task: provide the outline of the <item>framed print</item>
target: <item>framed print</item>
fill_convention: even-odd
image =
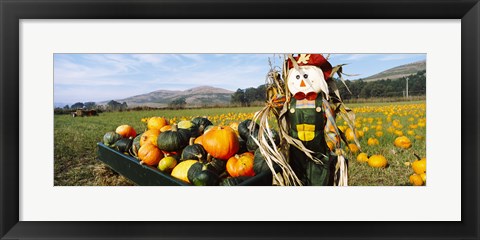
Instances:
[[[79,238],[185,239],[206,238],[237,239],[288,238],[294,239],[415,238],[479,239],[478,206],[478,85],[480,4],[476,1],[301,1],[116,1],[17,1],[1,0],[1,139],[0,237],[7,239],[40,238]],[[301,160],[309,158],[325,164],[324,152],[336,157],[332,168],[316,168]],[[272,151],[272,144],[280,148],[285,141],[303,151]],[[290,128],[270,128],[270,112]],[[254,127],[242,124],[249,119],[260,124],[256,137]],[[383,104],[362,104],[373,96],[383,100]],[[295,156],[296,165],[278,161],[285,156]],[[155,91],[168,96],[161,99],[147,95]],[[401,104],[385,103],[391,99],[409,100]],[[235,161],[246,161],[242,168],[236,168]],[[346,92],[354,93],[355,99],[344,98]],[[286,186],[282,185],[338,185],[343,186]],[[269,137],[260,142],[263,130]],[[254,166],[258,155],[264,158]],[[199,187],[183,185],[216,185]],[[341,122],[333,117],[342,115]],[[257,109],[266,109],[263,115]]]

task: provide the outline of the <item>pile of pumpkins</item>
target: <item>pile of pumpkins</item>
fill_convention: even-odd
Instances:
[[[143,164],[153,167],[176,178],[196,186],[214,186],[218,185],[229,186],[237,185],[250,178],[262,172],[271,171],[259,150],[255,140],[258,136],[259,126],[251,120],[246,120],[239,123],[233,123],[228,126],[216,126],[206,117],[195,117],[190,120],[183,120],[175,124],[170,125],[168,120],[163,117],[152,117],[147,120],[147,130],[139,135],[130,125],[119,125],[115,132],[107,132],[102,139],[104,144],[119,151],[133,156]],[[279,135],[274,129],[270,129],[272,138],[278,146],[280,142]]]

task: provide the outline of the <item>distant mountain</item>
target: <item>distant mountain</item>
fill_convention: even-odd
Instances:
[[[126,102],[129,107],[143,106],[156,107],[167,107],[169,103],[178,99],[185,98],[188,107],[195,107],[219,105],[225,105],[230,103],[231,96],[234,92],[229,90],[208,86],[200,86],[182,91],[178,90],[159,90],[152,92],[121,99],[114,100],[121,103]],[[104,105],[109,101],[97,103],[103,105]]]
[[[410,75],[415,74],[419,71],[427,70],[426,69],[426,61],[419,61],[412,63],[403,65],[392,68],[362,79],[363,80],[368,82],[369,81],[375,81],[383,79],[396,79],[404,77]]]

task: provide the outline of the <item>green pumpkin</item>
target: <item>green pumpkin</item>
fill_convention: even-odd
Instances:
[[[212,122],[207,119],[209,118],[203,117],[194,117],[196,118],[192,118],[191,122],[193,122],[197,127],[197,136],[199,136],[203,134],[206,127],[214,125],[213,124]]]
[[[208,167],[204,164],[199,162],[195,162],[189,169],[187,173],[188,180],[194,185],[197,186],[213,186],[218,185],[219,181],[219,179],[218,175],[214,172],[208,169]]]
[[[114,143],[113,148],[120,152],[124,153],[128,153],[129,152],[133,142],[133,138],[122,138]]]
[[[188,131],[182,129],[178,129],[177,125],[173,125],[171,130],[167,131],[164,132],[159,135],[157,139],[157,145],[160,150],[167,152],[179,152],[185,147],[189,144],[190,135]]]
[[[257,140],[258,138],[258,132],[251,134],[246,143],[247,150],[251,152],[255,152],[258,148],[258,146],[254,140],[253,138],[254,136]],[[270,129],[271,133],[271,135],[270,135],[274,141],[276,147],[277,146],[278,146],[280,142],[280,138],[278,133],[276,130],[272,129]],[[270,143],[269,144],[272,148],[272,144]]]
[[[106,146],[111,147],[115,144],[114,143],[121,139],[122,137],[121,135],[117,133],[112,131],[113,132],[107,132],[103,137],[103,142]]]
[[[254,162],[253,169],[255,173],[255,175],[257,175],[263,172],[271,171],[266,162],[265,159],[261,153],[259,149],[257,149],[254,154]],[[274,168],[278,168],[278,164],[274,163],[273,164]]]
[[[193,144],[185,147],[182,152],[180,160],[197,160],[201,162],[205,162],[207,158],[207,153],[202,145],[198,144]]]
[[[253,177],[247,176],[241,176],[239,177],[231,177],[223,179],[219,184],[221,186],[236,186],[249,179]]]
[[[239,143],[240,147],[237,153],[237,154],[241,154],[246,152],[248,151],[246,143],[245,139],[244,141],[240,136],[239,138]]]
[[[129,152],[130,155],[136,157],[139,149],[140,147],[140,140],[143,133],[142,134],[138,134],[133,140],[132,145]]]
[[[216,158],[212,158],[206,165],[208,169],[214,172],[219,175],[220,175],[226,171],[226,165],[227,161],[224,161]]]
[[[197,137],[202,133],[199,133],[198,126],[194,123],[191,121],[185,120],[178,122],[178,127],[179,129],[183,129],[190,132],[191,137]]]
[[[249,119],[241,122],[238,126],[238,132],[241,138],[245,140],[247,140],[251,133],[255,133],[256,131],[258,134],[259,125],[251,120]]]

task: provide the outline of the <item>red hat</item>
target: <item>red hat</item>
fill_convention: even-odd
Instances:
[[[316,66],[320,68],[323,72],[325,80],[327,80],[331,78],[332,66],[321,54],[298,54],[298,56],[294,57],[293,57],[296,61],[299,67],[300,66]],[[290,69],[294,67],[294,66],[290,59],[288,59],[288,68]]]

